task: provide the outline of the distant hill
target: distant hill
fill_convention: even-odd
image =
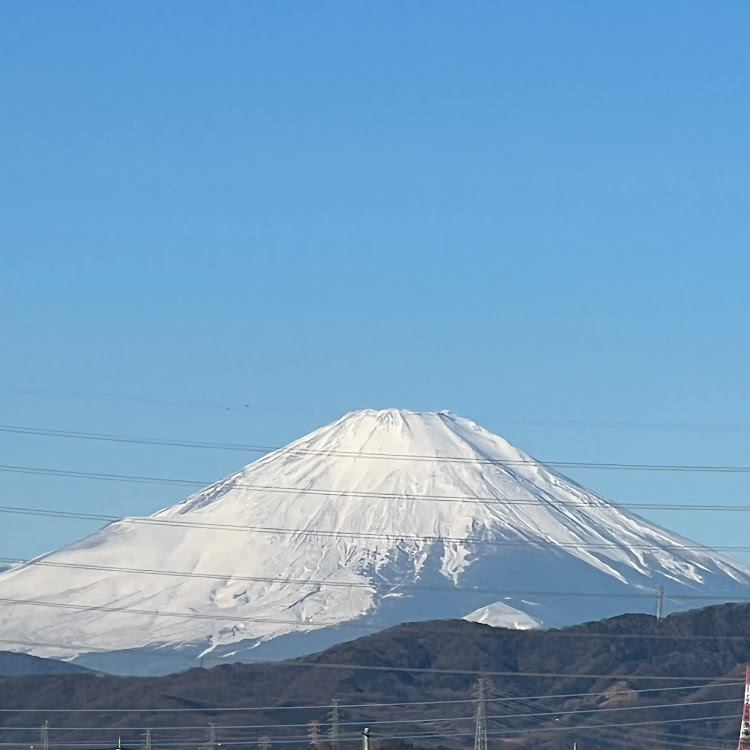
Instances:
[[[3,709],[0,742],[34,743],[39,735],[10,727],[36,727],[49,718],[53,741],[85,741],[113,747],[119,736],[128,745],[138,746],[143,728],[153,727],[155,746],[161,736],[183,742],[203,743],[207,722],[214,722],[220,739],[256,743],[261,734],[280,740],[306,737],[306,723],[315,718],[325,733],[331,699],[340,698],[343,739],[338,750],[356,750],[360,728],[370,726],[375,750],[407,750],[413,744],[421,747],[441,745],[459,749],[472,747],[474,705],[469,700],[479,671],[488,672],[488,723],[494,750],[569,750],[575,740],[580,750],[647,747],[651,750],[666,750],[682,740],[694,745],[736,742],[743,693],[744,665],[750,661],[750,606],[729,604],[672,615],[661,621],[647,615],[629,615],[548,632],[505,630],[459,620],[408,623],[334,647],[311,657],[284,663],[235,664],[159,677],[117,677],[94,673],[0,678],[0,705]],[[78,709],[128,709],[133,713],[65,713]],[[65,727],[102,727],[101,732],[59,731]],[[229,706],[240,709],[230,713],[198,710]],[[360,706],[375,703],[413,704],[386,707]],[[39,709],[32,713],[13,713],[14,708]],[[181,709],[173,715],[163,709]]]
[[[51,675],[80,674],[90,671],[80,666],[50,659],[41,658],[25,654],[0,651],[0,676],[41,675]]]

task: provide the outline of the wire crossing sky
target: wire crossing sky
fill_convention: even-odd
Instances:
[[[681,466],[747,466],[750,453],[747,338],[748,194],[747,3],[729,0],[717,8],[694,0],[666,0],[641,6],[580,2],[350,3],[339,1],[270,3],[135,0],[126,4],[9,0],[0,6],[0,149],[1,340],[0,422],[43,430],[112,435],[169,436],[180,442],[280,446],[356,408],[389,406],[452,411],[471,418],[532,454],[569,463],[563,471],[605,497],[624,502],[748,505],[750,477],[741,473],[578,471],[581,463]],[[4,431],[0,436],[0,464],[119,475],[220,478],[239,468],[243,457],[234,453]],[[181,487],[93,483],[52,476],[2,473],[1,504],[87,513],[145,514],[183,499]],[[96,522],[6,515],[0,524],[0,553],[26,559],[94,531]],[[734,515],[652,510],[647,517],[710,546],[745,547],[745,531]]]

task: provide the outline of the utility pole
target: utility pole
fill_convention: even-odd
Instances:
[[[339,698],[334,698],[332,701],[332,706],[329,715],[330,728],[329,729],[329,740],[331,747],[335,750],[338,746],[340,735],[340,725],[339,702]]]
[[[49,750],[49,721],[45,721],[41,728],[41,740],[42,750]]]
[[[152,750],[152,729],[147,729],[144,735],[143,750]]]
[[[319,724],[318,720],[311,720],[308,725],[308,729],[309,747],[313,750],[317,750],[318,746],[319,738]]]
[[[746,665],[746,670],[744,700],[738,746],[738,750],[750,750],[750,665]]]
[[[658,621],[662,621],[664,614],[664,589],[663,585],[660,585],[657,590],[656,609],[656,617]]]
[[[269,736],[261,736],[258,742],[259,750],[271,750],[272,744],[271,740]]]
[[[476,697],[475,720],[474,750],[488,750],[487,740],[486,709],[486,680],[482,675],[479,679],[474,691]]]
[[[364,728],[362,735],[362,750],[370,750],[370,732],[369,728]]]

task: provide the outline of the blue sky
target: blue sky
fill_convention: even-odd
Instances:
[[[0,423],[200,440],[281,444],[354,408],[389,405],[454,411],[472,417],[542,459],[670,463],[750,464],[750,405],[748,401],[748,195],[750,113],[747,3],[456,2],[34,2],[10,0],[0,6],[0,318]],[[213,480],[250,460],[242,454],[0,435],[1,464]],[[0,473],[1,504],[121,514],[150,512],[183,497],[180,489]],[[574,478],[619,501],[749,503],[750,476],[586,471]],[[88,523],[1,515],[0,556],[26,558],[93,530]],[[709,544],[747,544],[742,515],[664,512],[649,517]]]

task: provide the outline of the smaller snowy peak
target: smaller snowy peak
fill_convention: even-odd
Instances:
[[[542,627],[543,621],[502,602],[496,602],[479,609],[465,616],[463,620],[504,628],[518,630],[530,630]]]

